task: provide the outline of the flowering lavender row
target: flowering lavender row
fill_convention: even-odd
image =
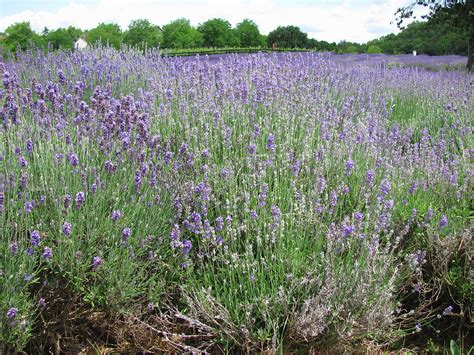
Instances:
[[[6,251],[1,272],[2,284],[1,321],[7,340],[19,344],[17,328],[27,334],[33,325],[31,310],[42,311],[50,300],[34,301],[27,287],[58,275],[69,280],[71,292],[82,292],[93,302],[116,308],[145,297],[147,308],[152,310],[180,284],[191,315],[211,325],[216,314],[236,325],[225,332],[234,339],[270,340],[282,327],[286,316],[292,320],[287,331],[299,340],[310,341],[337,327],[339,335],[351,336],[354,330],[341,326],[351,321],[380,336],[394,325],[396,314],[396,286],[404,268],[417,269],[419,262],[406,263],[394,250],[410,231],[423,230],[442,238],[454,238],[466,228],[472,190],[472,76],[462,72],[436,73],[407,68],[390,69],[376,60],[360,61],[348,65],[316,53],[231,55],[212,61],[207,58],[161,58],[158,52],[115,51],[106,47],[79,52],[20,53],[17,61],[1,64],[4,85],[0,92],[0,223],[2,250]]]

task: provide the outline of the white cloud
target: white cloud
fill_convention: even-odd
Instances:
[[[94,28],[99,22],[116,22],[125,30],[132,19],[147,18],[153,23],[163,25],[181,16],[190,19],[192,24],[196,25],[214,17],[224,18],[234,25],[246,17],[255,21],[263,34],[267,34],[280,25],[297,25],[310,36],[319,40],[335,41],[346,40],[360,42],[365,42],[391,32],[397,32],[396,24],[390,24],[394,19],[394,13],[397,8],[406,4],[406,0],[372,1],[369,6],[358,5],[351,1],[337,1],[336,5],[329,5],[329,1],[313,5],[309,1],[293,4],[277,4],[271,0],[231,0],[227,1],[217,0],[202,1],[194,0],[175,1],[171,0],[137,0],[133,1],[119,0],[99,0],[95,5],[90,3],[86,5],[74,1],[54,11],[24,11],[13,15],[0,18],[0,32],[11,24],[21,21],[29,21],[34,30],[40,32],[45,27],[52,29],[71,25],[84,29]]]

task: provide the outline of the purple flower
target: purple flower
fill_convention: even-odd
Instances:
[[[65,222],[62,227],[62,232],[67,236],[69,236],[71,232],[72,225],[70,223],[66,222]]]
[[[447,226],[448,224],[448,220],[447,216],[444,215],[443,214],[439,223],[439,228],[441,229]]]
[[[417,190],[418,186],[419,185],[415,182],[416,183],[413,183],[410,187],[408,191],[409,194],[411,195]]]
[[[380,190],[384,195],[388,195],[390,192],[391,188],[391,184],[389,180],[387,179],[383,179],[380,186]]]
[[[264,206],[266,205],[266,201],[268,190],[268,186],[265,182],[263,185],[262,183],[261,191],[259,195],[260,205],[260,206]]]
[[[11,308],[7,311],[6,315],[9,320],[12,320],[17,317],[18,309],[13,307]]]
[[[171,161],[173,156],[173,152],[169,151],[167,151],[167,153],[166,151],[164,155],[165,159],[165,162],[167,165],[170,164]]]
[[[113,221],[117,221],[120,217],[121,219],[122,214],[120,210],[113,210],[111,214],[111,218]]]
[[[43,309],[44,308],[46,307],[46,303],[44,298],[40,298],[38,302],[39,307]]]
[[[270,134],[267,139],[267,148],[272,152],[276,151],[275,150],[275,138],[273,134]]]
[[[353,160],[349,159],[345,162],[346,175],[350,175],[353,169],[355,164],[354,164]]]
[[[40,233],[38,230],[35,230],[31,232],[31,242],[33,246],[35,246],[39,245],[41,240]]]
[[[16,254],[17,256],[18,250],[18,245],[15,241],[14,243],[10,244],[10,250],[11,254],[15,256]]]
[[[33,148],[33,142],[30,140],[29,139],[26,143],[26,150],[27,154],[30,154],[32,152]]]
[[[99,256],[95,256],[93,259],[93,270],[96,271],[98,267],[102,264],[103,261],[102,260]]]
[[[125,243],[127,242],[131,234],[131,229],[129,228],[124,228],[122,231],[122,242]]]
[[[187,150],[188,148],[188,144],[184,143],[182,143],[179,149],[179,155],[183,155]]]
[[[299,160],[295,160],[292,166],[292,172],[295,177],[297,177],[299,173],[300,167],[300,162]]]
[[[368,185],[372,185],[375,179],[375,174],[374,170],[370,169],[372,170],[368,170],[366,176],[366,182]]]
[[[147,310],[148,312],[152,312],[154,308],[154,307],[153,303],[149,302],[147,305]]]
[[[348,237],[355,231],[355,227],[353,225],[349,225],[349,226],[344,227],[343,231],[343,235],[344,237]]]
[[[392,209],[394,206],[394,200],[392,199],[385,201],[385,208],[388,209]]]
[[[177,241],[179,239],[180,235],[180,229],[178,225],[176,224],[174,224],[173,228],[170,234],[170,237],[171,241]]]
[[[258,216],[256,211],[255,210],[251,210],[253,211],[250,211],[250,219],[252,220],[256,220]]]
[[[354,214],[354,218],[359,222],[363,220],[364,216],[361,212],[357,212]]]
[[[72,199],[70,194],[66,194],[64,198],[64,208],[67,209],[69,208],[71,200]]]
[[[105,169],[107,173],[115,173],[116,169],[116,167],[111,161],[107,160],[106,162],[105,160],[104,166],[105,164]]]
[[[213,229],[210,224],[209,220],[206,219],[204,222],[204,237],[206,238],[210,238],[212,235],[212,231]]]
[[[75,206],[76,208],[80,208],[83,204],[85,200],[85,194],[82,190],[75,195]]]
[[[330,205],[334,207],[337,205],[338,197],[338,196],[335,190],[331,191],[330,198]]]
[[[417,323],[415,327],[416,332],[419,333],[422,329],[422,327],[420,323]]]
[[[74,167],[78,165],[79,164],[79,160],[77,155],[73,153],[69,156],[69,160],[72,166],[74,166]]]
[[[24,205],[25,210],[27,213],[31,213],[34,208],[34,201],[26,201]]]
[[[427,223],[430,219],[431,221],[432,215],[433,217],[434,212],[432,208],[429,208],[425,216],[425,220]]]
[[[250,156],[253,156],[255,154],[256,150],[256,146],[254,144],[250,144],[248,147],[248,152]]]
[[[27,162],[25,158],[26,157],[20,156],[18,158],[18,162],[21,168],[23,168],[27,166]]]
[[[322,192],[326,189],[327,185],[325,178],[322,176],[321,176],[318,182],[318,188],[320,192]]]
[[[137,170],[135,173],[135,185],[138,189],[141,186],[142,182],[142,175],[140,170]]]
[[[204,149],[201,154],[203,156],[201,157],[208,158],[209,158],[210,154],[208,149]]]
[[[449,315],[453,313],[453,308],[450,304],[448,307],[447,306],[443,312],[443,316]]]
[[[43,253],[42,255],[44,259],[49,260],[52,256],[52,249],[48,247],[44,247]]]
[[[221,231],[223,230],[224,222],[224,218],[221,216],[220,216],[216,218],[216,226],[215,228],[217,232]]]
[[[280,219],[281,215],[281,211],[278,206],[274,205],[271,206],[271,211],[274,221],[278,222]]]
[[[222,170],[221,168],[220,175],[223,179],[226,179],[229,173],[229,170],[227,168],[223,168]]]
[[[192,242],[189,240],[184,240],[182,243],[182,253],[185,255],[189,253],[192,247]]]
[[[255,125],[254,130],[254,138],[257,138],[259,136],[260,132],[260,127],[257,125]]]

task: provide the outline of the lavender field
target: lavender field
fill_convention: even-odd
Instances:
[[[294,349],[379,349],[402,348],[405,340],[418,338],[440,343],[467,339],[473,301],[470,275],[473,170],[473,76],[464,71],[430,71],[417,67],[392,67],[378,56],[363,56],[350,60],[317,53],[230,55],[214,58],[162,58],[158,51],[146,52],[102,48],[73,52],[26,52],[0,65],[4,83],[0,93],[0,330],[0,352],[107,348],[125,351],[252,351]]]

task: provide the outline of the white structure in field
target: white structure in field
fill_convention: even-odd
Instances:
[[[413,50],[413,56],[417,56],[417,51],[415,50]]]
[[[80,50],[86,48],[88,44],[87,43],[84,39],[80,38],[74,43],[74,48]]]

